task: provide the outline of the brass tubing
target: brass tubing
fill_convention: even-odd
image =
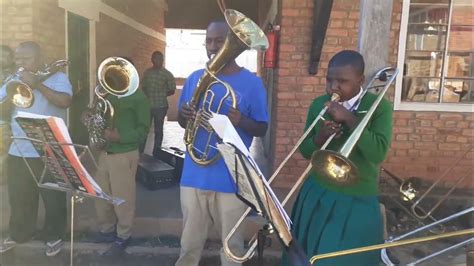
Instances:
[[[416,238],[388,243],[374,245],[356,248],[333,252],[312,256],[309,263],[314,264],[317,260],[336,257],[341,256],[354,254],[376,250],[387,248],[400,246],[419,243],[436,240],[452,237],[474,234],[474,229],[467,229],[463,230],[445,233],[438,235]]]

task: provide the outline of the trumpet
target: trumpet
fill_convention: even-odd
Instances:
[[[5,79],[6,92],[7,96],[0,104],[2,105],[9,101],[15,106],[21,108],[30,108],[34,103],[34,98],[33,89],[27,84],[21,81],[21,73],[26,70],[20,66],[14,74]],[[58,60],[45,68],[45,69],[37,71],[34,75],[36,75],[40,82],[45,80],[57,72],[68,64],[68,60]]]
[[[343,147],[344,149],[338,152],[322,153],[336,135],[332,135],[321,148],[321,150],[314,152],[318,155],[313,154],[311,162],[297,180],[295,184],[288,193],[281,203],[284,207],[288,201],[304,181],[311,171],[316,171],[318,167],[324,167],[324,174],[336,182],[342,185],[357,181],[358,177],[356,168],[347,157],[357,141],[386,92],[398,73],[397,69],[390,67],[385,67],[378,71],[364,89],[360,97],[364,97],[368,90],[379,87],[383,88],[371,107],[350,136]],[[237,229],[243,222],[246,217],[250,212],[252,208],[247,208],[227,236],[224,245],[224,250],[227,256],[238,262],[242,262],[248,260],[255,254],[255,250],[257,246],[257,238],[254,234],[250,243],[248,251],[242,256],[235,255],[228,247],[227,243]],[[311,132],[319,121],[323,119],[328,107],[324,107],[303,134],[269,179],[267,183],[271,184],[291,157]],[[336,162],[324,163],[329,161],[330,156],[336,156],[341,164],[336,164]],[[331,101],[338,102],[341,97],[334,93],[331,97]],[[329,174],[335,172],[331,169],[342,169],[337,171],[335,176]],[[289,243],[289,239],[282,239],[282,242]],[[377,81],[381,81],[383,85],[374,83]]]

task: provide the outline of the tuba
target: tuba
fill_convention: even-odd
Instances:
[[[15,73],[6,78],[4,82],[6,87],[6,92],[7,96],[0,104],[1,105],[6,104],[6,100],[10,102],[15,106],[21,108],[29,108],[33,105],[34,101],[34,97],[33,90],[29,85],[25,83],[20,80],[21,74],[25,69],[21,66]],[[40,82],[45,80],[57,72],[68,64],[68,60],[58,60],[45,68],[34,73],[38,78]]]
[[[94,90],[96,97],[92,105],[88,107],[82,115],[81,119],[83,124],[87,127],[89,135],[89,145],[96,150],[104,150],[108,144],[103,135],[104,130],[108,127],[113,128],[114,109],[110,101],[105,98],[109,94],[120,97],[126,97],[132,95],[138,89],[139,81],[139,76],[135,67],[128,61],[120,57],[110,57],[102,61],[98,69],[98,79],[99,83]]]
[[[226,94],[220,101],[218,109],[214,112],[219,112],[223,103],[226,98],[230,97],[232,101],[232,107],[236,109],[237,103],[235,94],[231,86],[216,77],[219,72],[230,62],[247,49],[254,49],[265,50],[268,46],[268,41],[263,31],[254,22],[238,11],[230,9],[225,9],[225,17],[231,31],[229,33],[221,49],[212,59],[207,66],[205,72],[199,81],[189,104],[193,107],[197,107],[200,102],[208,93],[212,93],[211,86],[218,83],[222,83],[226,89]],[[208,121],[212,115],[210,108],[213,100],[209,100],[211,101],[205,103],[210,106],[208,108],[203,105],[197,112],[195,120],[187,122],[184,136],[184,140],[191,159],[196,163],[203,166],[213,163],[218,157],[218,153],[210,157],[211,137],[208,138],[205,151],[201,151],[195,147],[194,140],[199,129],[206,130],[210,135],[214,132]]]

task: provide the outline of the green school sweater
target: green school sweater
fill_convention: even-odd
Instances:
[[[147,136],[151,122],[150,111],[150,104],[144,93],[140,90],[139,90],[130,96],[118,99],[118,97],[109,95],[107,98],[111,103],[114,109],[113,127],[117,128],[120,135],[120,141],[116,142],[110,143],[106,149],[107,152],[114,153],[123,153],[138,149],[140,143],[144,142]]]
[[[378,195],[378,190],[377,177],[379,173],[380,164],[385,160],[389,149],[392,138],[392,104],[387,100],[383,98],[364,130],[356,145],[355,145],[349,158],[359,169],[360,177],[360,181],[353,185],[347,186],[339,186],[326,182],[313,172],[310,174],[310,178],[315,178],[320,185],[329,190],[348,195],[359,196],[363,196]],[[319,149],[313,142],[313,137],[318,131],[322,124],[320,120],[318,123],[299,147],[301,153],[306,159],[310,159],[313,152]],[[309,109],[305,129],[311,124],[319,113],[324,108],[324,104],[331,99],[328,95],[318,97],[314,100]],[[366,113],[362,112],[369,110],[378,95],[368,92],[361,101],[359,106],[355,114],[360,121]],[[341,137],[332,141],[326,149],[339,151],[351,133],[347,127],[344,127]],[[325,115],[325,119],[330,119],[330,115]]]

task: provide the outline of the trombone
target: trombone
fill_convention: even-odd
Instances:
[[[382,250],[382,260],[388,265],[394,265],[387,256],[385,248],[402,246],[404,245],[421,243],[429,241],[459,236],[464,236],[469,235],[474,236],[474,228],[450,232],[437,235],[423,237],[405,240],[399,240],[406,237],[430,228],[441,223],[446,222],[463,215],[472,213],[474,211],[474,207],[471,207],[462,211],[449,216],[445,218],[419,228],[400,236],[389,240],[386,243],[356,248],[333,252],[312,256],[309,263],[314,264],[318,260],[335,257],[354,254],[376,250]],[[413,263],[408,265],[413,265],[443,253],[459,246],[472,242],[474,238],[471,238],[467,240],[432,254]]]
[[[390,67],[384,67],[375,74],[363,91],[360,97],[364,97],[368,90],[381,87],[383,88],[376,99],[373,104],[347,141],[345,146],[343,146],[344,150],[337,153],[333,152],[330,154],[339,154],[347,157],[359,138],[381,100],[388,89],[398,74],[398,69]],[[243,262],[250,259],[255,253],[255,250],[258,244],[256,234],[254,234],[249,243],[249,248],[243,256],[238,256],[228,247],[228,242],[234,234],[237,229],[243,222],[246,217],[250,212],[252,208],[248,207],[228,234],[224,242],[224,251],[228,258],[236,262]],[[303,182],[311,171],[316,171],[315,167],[332,167],[333,170],[338,167],[342,170],[346,166],[340,165],[328,165],[322,166],[319,162],[324,158],[323,154],[319,154],[318,161],[315,160],[314,153],[311,162],[297,180],[295,184],[288,193],[281,204],[284,207],[288,201]],[[267,182],[271,184],[283,167],[320,120],[325,119],[323,118],[328,108],[324,107],[302,135],[290,152],[281,163]],[[338,175],[335,182],[342,181],[341,184],[345,184],[349,175],[352,182],[357,180],[358,176],[355,174],[358,170],[354,166],[348,174],[338,170]],[[320,149],[325,150],[327,146],[331,142],[335,135],[332,135]],[[331,101],[338,102],[341,97],[336,94],[331,95]],[[381,84],[376,84],[376,81],[384,82]],[[344,162],[350,161],[346,158]],[[325,172],[332,172],[328,170]]]
[[[460,185],[467,177],[472,176],[472,172],[473,171],[468,171],[459,177],[454,185],[435,203],[431,209],[427,210],[422,209],[419,205],[424,199],[440,182],[446,178],[447,174],[463,160],[472,151],[472,147],[463,153],[463,155],[458,159],[447,169],[443,173],[419,198],[412,204],[411,209],[412,213],[419,219],[426,219],[427,217],[431,217],[431,215]],[[470,169],[472,170],[472,165]]]
[[[446,177],[451,170],[458,166],[461,161],[467,157],[470,152],[472,152],[472,147],[463,153],[461,157],[451,164],[449,168],[444,171],[430,186],[422,195],[419,195],[421,187],[416,177],[411,177],[407,179],[402,179],[384,168],[381,168],[381,172],[385,173],[399,185],[399,195],[402,200],[410,204],[411,205],[406,206],[394,199],[392,199],[395,203],[421,224],[425,224],[422,220],[428,219],[432,221],[436,221],[436,218],[432,215],[434,211],[438,209],[441,204],[449,197],[472,172],[468,171],[459,177],[454,184],[428,211],[419,205],[438,185],[441,181],[446,179]],[[440,224],[438,230],[432,230],[432,232],[442,232],[446,229]]]
[[[381,167],[380,172],[385,174],[397,183],[398,187],[398,197],[403,201],[400,201],[390,196],[389,197],[394,203],[422,226],[427,224],[422,219],[415,215],[411,208],[414,201],[418,196],[420,190],[421,184],[420,185],[421,180],[417,177],[410,177],[406,179],[401,178],[397,176],[385,168]],[[430,229],[430,232],[437,233],[441,233],[445,231],[444,226],[440,224],[436,229]],[[438,221],[431,215],[428,215],[425,217],[434,222]],[[418,212],[426,214],[425,210],[418,206],[416,206]]]

